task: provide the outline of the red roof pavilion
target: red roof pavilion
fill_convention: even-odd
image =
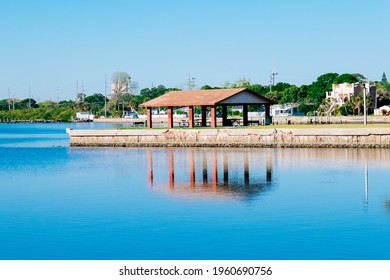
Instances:
[[[173,107],[179,107],[187,106],[189,109],[189,120],[188,125],[190,128],[194,127],[194,113],[193,106],[200,106],[202,109],[202,126],[206,126],[206,108],[210,106],[211,112],[211,127],[216,127],[216,106],[222,106],[223,112],[223,123],[227,124],[227,106],[236,105],[243,105],[243,124],[244,126],[248,125],[248,114],[247,105],[265,105],[265,115],[266,121],[270,116],[270,105],[275,103],[275,102],[248,89],[244,88],[235,88],[231,89],[222,89],[200,90],[172,91],[142,104],[140,105],[147,108],[147,122],[148,128],[152,128],[152,113],[151,109],[154,107],[168,107],[168,128],[173,128]]]

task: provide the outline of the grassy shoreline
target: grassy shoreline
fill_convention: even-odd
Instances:
[[[225,129],[241,130],[258,129],[260,130],[269,129],[319,129],[371,129],[390,128],[390,124],[366,124],[368,125],[360,124],[294,124],[290,125],[284,124],[279,125],[255,126],[247,126],[227,127],[219,126],[215,128],[207,127],[196,127],[192,128],[184,127],[178,127],[170,128],[169,130],[204,130]],[[129,128],[117,128],[123,130],[127,130],[140,129],[144,130],[149,129],[142,127],[133,127]],[[167,127],[155,127],[148,130],[168,130]]]

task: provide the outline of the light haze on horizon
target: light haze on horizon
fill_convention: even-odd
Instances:
[[[387,72],[390,60],[388,55],[390,19],[387,14],[390,7],[390,2],[383,0],[361,1],[344,0],[296,1],[279,0],[273,1],[239,0],[141,1],[42,1],[0,1],[0,33],[2,38],[0,46],[1,65],[0,70],[0,99],[8,99],[8,87],[15,98],[28,98],[30,85],[32,96],[38,101],[75,99],[77,80],[80,93],[83,87],[87,96],[96,92],[104,93],[104,76],[109,81],[113,72],[122,71],[129,73],[140,89],[160,85],[171,87],[185,88],[189,75],[195,77],[196,88],[206,85],[221,86],[227,81],[232,83],[244,77],[254,83],[268,85],[271,71],[277,71],[276,82],[285,82],[298,85],[309,84],[319,76],[328,72],[345,73],[361,73],[371,81],[380,80],[383,72]]]

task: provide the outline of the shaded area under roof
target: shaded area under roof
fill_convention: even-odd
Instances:
[[[275,104],[275,102],[265,97],[260,95],[253,91],[245,88],[233,88],[231,89],[222,89],[200,90],[172,91],[168,92],[161,96],[141,104],[141,106],[146,107],[176,106],[201,106],[224,105],[265,104]]]

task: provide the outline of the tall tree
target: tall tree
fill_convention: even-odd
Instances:
[[[305,100],[305,103],[308,104],[318,107],[326,96],[325,93],[332,90],[332,85],[337,77],[340,75],[336,73],[328,73],[322,75],[317,78],[317,80],[310,85],[308,86],[307,91],[308,93]]]
[[[297,86],[293,85],[287,88],[283,91],[283,95],[279,102],[283,104],[286,103],[295,103],[298,101],[299,89]]]
[[[382,76],[382,80],[381,81],[383,84],[388,83],[387,78],[385,72],[383,72]]]
[[[114,72],[112,76],[112,98],[116,100],[119,99],[122,94],[131,92],[130,91],[130,82],[131,78],[129,74],[125,72]]]
[[[233,88],[249,88],[251,84],[250,80],[245,78],[242,78],[238,80],[233,84],[230,86]]]
[[[35,108],[39,107],[38,106],[37,102],[35,100],[31,98],[27,98],[27,99],[22,100],[15,103],[15,108],[18,109]]]
[[[279,91],[281,92],[289,88],[290,87],[292,86],[289,83],[279,82],[277,84],[272,86],[272,90],[275,91]]]
[[[355,77],[359,83],[362,83],[367,82],[367,78],[363,75],[359,73],[353,73],[355,74],[351,74],[354,76],[355,76]]]
[[[147,88],[141,89],[139,97],[141,103],[153,99],[166,93],[166,92],[173,91],[177,91],[181,89],[173,88],[166,88],[166,87],[162,85],[158,85],[160,86],[149,88]]]
[[[388,83],[378,83],[377,86],[377,106],[379,107],[390,104],[390,84]]]
[[[220,89],[220,87],[212,87],[208,85],[204,85],[199,89],[203,90],[218,89]]]
[[[0,111],[4,111],[9,110],[9,101],[6,99],[2,99],[4,100],[0,100]]]
[[[104,107],[105,103],[105,96],[100,93],[95,93],[95,94],[85,97],[84,101],[89,104],[91,111],[96,114],[96,113]]]
[[[347,74],[342,74],[335,78],[333,82],[335,84],[350,83],[350,84],[354,83],[359,82],[358,78],[357,78],[356,74],[349,74],[345,73]]]

